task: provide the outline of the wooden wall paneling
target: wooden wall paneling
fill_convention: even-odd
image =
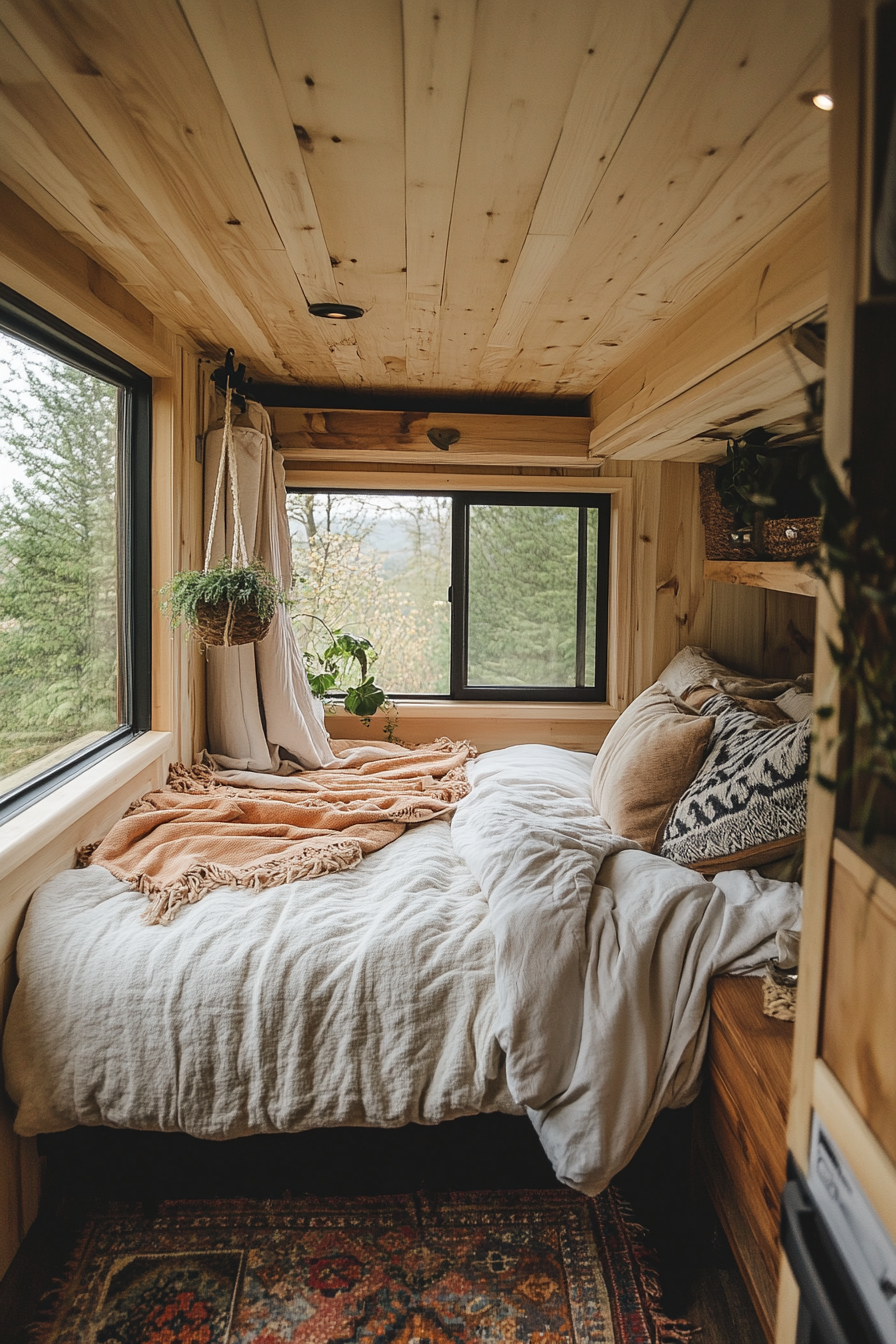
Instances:
[[[547,474],[537,468],[518,468],[500,473],[484,471],[477,475],[470,471],[439,470],[437,466],[429,466],[416,470],[399,471],[390,469],[389,463],[364,470],[348,464],[343,471],[322,462],[307,464],[303,462],[298,468],[286,468],[286,484],[290,487],[320,490],[328,489],[397,491],[482,490],[514,490],[534,492],[615,492],[630,487],[630,479],[621,477],[600,478],[593,474],[574,474],[560,469]]]
[[[711,632],[707,618],[701,616],[705,596],[702,572],[702,527],[699,520],[697,467],[689,464],[663,463],[661,467],[661,508],[655,584],[655,603],[652,681],[681,648],[690,643],[707,643]]]
[[[717,657],[723,662],[752,675],[761,676],[764,656],[766,592],[753,588],[713,584],[710,646]]]
[[[658,67],[687,5],[680,0],[672,5],[665,0],[653,0],[630,11],[616,5],[599,5],[557,145],[539,195],[532,221],[480,365],[493,378],[500,375],[517,353],[525,330],[554,273],[585,216],[594,195]]]
[[[445,298],[440,324],[436,385],[462,391],[480,386],[479,363],[519,259],[535,206],[556,148],[581,65],[586,56],[595,13],[594,0],[564,0],[560,5],[520,7],[514,0],[491,0],[477,9],[474,55],[465,115],[445,273]]]
[[[892,975],[896,959],[896,888],[843,843],[835,844],[828,919],[825,986],[819,1054],[838,1080],[892,1162],[896,1163],[896,978]]]
[[[552,417],[362,411],[306,411],[290,408],[272,408],[271,413],[277,444],[290,464],[327,459],[344,462],[432,463],[444,468],[448,463],[460,465],[519,465],[591,468],[586,449],[591,421],[586,418],[558,416]],[[431,427],[457,427],[461,438],[447,453],[435,448],[426,436]]]
[[[435,10],[429,6],[402,3],[404,64],[405,224],[407,256],[405,337],[408,385],[426,384],[430,376],[440,320],[448,242],[473,50],[477,0],[448,0]]]
[[[760,217],[731,208],[731,194],[737,196],[740,154],[781,101],[795,97],[815,70],[826,41],[826,12],[815,0],[801,0],[785,8],[769,0],[733,12],[709,0],[696,0],[689,7],[672,43],[591,203],[589,216],[577,233],[525,338],[530,357],[507,370],[506,385],[529,390],[536,378],[568,391],[579,385],[562,376],[582,345],[582,317],[587,314],[589,341],[612,347],[635,334],[631,328],[617,333],[618,321],[603,322],[618,302],[623,310],[641,314],[646,328],[671,287],[696,270],[705,285],[717,278],[699,241],[686,237],[686,225],[730,166],[733,172],[717,209],[723,213],[713,226],[717,235],[725,232],[733,250],[724,254],[722,268],[773,228],[783,215],[761,207],[763,168],[757,166],[758,189],[752,195]],[[824,182],[824,148],[808,147],[806,176],[801,175],[789,198],[792,211]],[[661,255],[668,265],[662,297],[644,290],[638,282],[648,263]],[[582,374],[583,386],[595,382],[603,370],[595,360]],[[786,180],[780,183],[782,195],[788,192]]]
[[[399,706],[396,729],[396,740],[411,745],[430,742],[446,734],[455,739],[472,741],[481,751],[495,750],[521,743],[541,743],[572,750],[596,753],[618,714],[614,707],[602,705],[590,706],[574,705],[453,702],[448,706],[438,703],[412,702]],[[376,715],[367,727],[342,710],[327,716],[326,727],[334,739],[359,738],[376,741],[383,740],[385,720],[381,714]]]
[[[656,463],[627,464],[632,475],[634,490],[634,513],[632,567],[632,586],[635,597],[632,618],[633,664],[633,694],[638,695],[655,680],[655,644],[657,621],[657,577],[660,534],[667,515],[662,508],[662,464]]]
[[[76,25],[61,22],[51,0],[1,0],[0,20],[70,109],[128,188],[135,194],[189,264],[196,284],[212,293],[229,323],[228,338],[250,350],[260,370],[279,377],[296,376],[276,351],[265,326],[265,309],[249,308],[236,277],[246,258],[284,251],[282,243],[272,223],[206,65],[174,0],[146,0],[139,8],[93,4],[80,7]],[[325,357],[324,372],[333,375],[333,362],[321,339],[318,348]],[[153,30],[153,42],[142,40],[148,28]],[[305,302],[299,302],[299,332]]]
[[[260,0],[261,15],[289,114],[282,133],[304,165],[333,264],[334,296],[366,309],[363,322],[323,324],[332,342],[350,341],[358,349],[359,373],[367,385],[406,385],[404,327],[406,286],[404,121],[401,5],[398,0],[347,0],[336,7],[324,0],[310,0],[302,5],[300,24],[291,0]],[[241,15],[240,0],[232,0],[234,12]],[[258,156],[254,148],[248,153],[253,166]]]
[[[763,675],[773,677],[796,677],[814,670],[816,601],[814,597],[769,590],[766,594],[763,664]]]
[[[58,233],[44,220],[0,183],[0,281],[151,374],[165,377],[173,371],[168,335],[161,323],[106,271]]]
[[[664,404],[824,307],[827,293],[827,193],[822,191],[725,272],[722,278],[672,318],[660,323],[602,380],[591,397],[594,451],[601,452],[601,442],[634,426]]]
[[[195,352],[179,342],[176,347],[176,377],[153,382],[153,589],[156,594],[177,570],[201,568],[203,560],[202,510],[203,468],[196,458],[195,446],[199,428],[198,362]],[[173,733],[171,759],[191,764],[205,743],[204,662],[199,645],[186,637],[183,629],[173,631],[157,600],[153,611],[153,728]]]

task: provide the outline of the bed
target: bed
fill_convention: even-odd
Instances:
[[[100,867],[60,873],[34,895],[18,945],[18,980],[3,1039],[4,1074],[22,1136],[92,1124],[169,1131],[216,1139],[327,1126],[430,1124],[482,1111],[528,1113],[561,1181],[594,1194],[630,1159],[660,1108],[688,1104],[697,1093],[707,1024],[706,993],[713,974],[749,971],[774,952],[775,931],[800,925],[799,886],[737,869],[712,879],[612,832],[591,801],[595,756],[533,745],[489,753],[467,766],[472,789],[449,821],[427,820],[350,870],[252,892],[228,888],[212,891],[165,927],[140,921],[146,898]]]

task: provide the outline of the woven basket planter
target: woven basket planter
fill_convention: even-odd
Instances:
[[[818,550],[821,540],[821,517],[805,517],[766,520],[763,529],[764,552],[772,559],[785,560],[793,560],[805,558]]]
[[[204,645],[228,647],[248,644],[261,641],[267,634],[272,620],[262,620],[252,607],[234,607],[232,603],[222,602],[216,604],[198,603],[196,607],[196,618],[193,628],[198,638]]]
[[[817,551],[821,540],[821,517],[765,519],[762,529],[762,547],[759,551],[751,545],[736,545],[732,540],[732,533],[738,528],[734,516],[722,503],[715,482],[715,465],[703,464],[699,467],[700,487],[700,512],[706,539],[706,558],[712,560],[751,560],[761,558],[777,560],[793,560],[805,558]]]
[[[736,526],[734,515],[722,505],[715,481],[716,466],[709,464],[702,464],[699,469],[700,493],[700,511],[705,533],[705,548],[706,558],[712,560],[751,560],[756,558],[756,553],[751,546],[736,546],[730,537]]]

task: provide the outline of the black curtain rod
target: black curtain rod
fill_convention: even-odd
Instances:
[[[386,393],[360,392],[283,384],[258,382],[251,385],[251,397],[266,407],[293,407],[310,409],[439,413],[571,417],[590,417],[590,406],[588,398],[551,398],[463,397],[435,392],[430,394],[391,392]]]
[[[361,392],[277,383],[255,382],[246,375],[246,365],[234,363],[234,350],[229,348],[223,365],[212,372],[211,379],[223,395],[229,382],[233,399],[245,411],[247,396],[267,407],[371,411],[583,417],[590,417],[589,398],[513,398],[484,395],[465,397],[442,393]]]

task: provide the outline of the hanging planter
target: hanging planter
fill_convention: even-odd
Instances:
[[[186,624],[204,646],[230,647],[258,642],[266,636],[279,603],[287,600],[276,578],[258,557],[249,560],[240,510],[239,491],[232,431],[232,392],[227,381],[223,441],[203,570],[199,571],[181,571],[162,589],[163,607],[169,614],[173,628]],[[233,509],[233,544],[230,556],[211,567],[211,555],[220,505],[228,475]]]
[[[230,558],[226,557],[210,570],[178,572],[163,591],[164,604],[174,628],[186,623],[203,645],[230,647],[260,641],[267,634],[278,604],[284,597],[275,578],[259,560],[234,568]]]

